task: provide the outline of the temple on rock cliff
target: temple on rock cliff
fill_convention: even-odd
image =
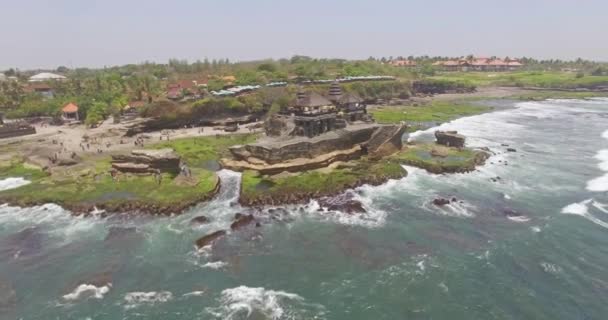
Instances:
[[[294,104],[280,113],[287,118],[292,118],[284,120],[292,120],[294,124],[294,129],[289,135],[312,137],[337,129],[345,128],[349,123],[357,121],[373,122],[373,120],[367,113],[366,106],[363,100],[358,95],[351,93],[344,94],[339,84],[335,81],[330,87],[328,96],[327,98],[318,93],[311,91],[306,92],[302,90],[298,92]]]

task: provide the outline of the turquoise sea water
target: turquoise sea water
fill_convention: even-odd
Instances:
[[[262,227],[231,233],[212,247],[198,252],[194,247],[194,240],[213,231],[228,228],[235,213],[251,211],[236,204],[240,174],[221,170],[223,189],[216,199],[177,217],[161,218],[123,215],[106,218],[74,218],[54,204],[25,209],[0,205],[0,319],[468,319],[606,319],[608,315],[608,99],[519,102],[515,108],[461,119],[442,125],[440,129],[455,129],[467,136],[469,147],[487,147],[495,153],[484,166],[469,174],[434,175],[409,167],[409,177],[376,187],[363,186],[352,193],[369,211],[361,215],[318,211],[317,203],[253,211],[262,222]],[[436,196],[455,197],[458,201],[440,209],[430,203]],[[190,226],[190,219],[201,214],[213,219],[209,225]],[[432,131],[412,133],[411,140],[432,140]],[[22,179],[0,180],[0,189],[18,186]],[[505,152],[509,146],[518,152]]]

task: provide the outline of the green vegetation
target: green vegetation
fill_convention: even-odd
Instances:
[[[452,120],[460,117],[473,115],[489,111],[492,108],[484,106],[463,103],[440,101],[434,101],[428,105],[414,106],[395,106],[378,108],[370,110],[377,122],[382,123],[397,123],[403,121],[415,125],[416,122],[443,122]]]
[[[467,82],[476,86],[506,86],[529,87],[552,88],[561,88],[565,89],[574,88],[589,88],[602,85],[608,85],[608,76],[600,75],[596,76],[580,74],[569,72],[537,71],[532,72],[529,71],[525,72],[448,72],[435,76],[431,79],[460,81]]]
[[[238,135],[230,135],[210,136],[190,138],[178,139],[162,142],[151,146],[155,149],[168,148],[172,148],[187,162],[189,166],[203,166],[207,161],[216,160],[228,155],[228,147],[235,145],[239,145],[251,143],[257,139],[257,135],[253,134],[240,134]]]
[[[304,172],[287,176],[260,176],[256,171],[247,171],[243,173],[241,196],[246,201],[258,198],[264,198],[297,197],[329,195],[365,183],[379,184],[389,179],[396,179],[404,177],[406,173],[397,161],[387,160],[374,161],[364,159],[354,162],[354,166],[346,166],[334,169],[323,169]]]
[[[109,159],[98,159],[94,168],[82,167],[55,173],[51,176],[39,169],[30,168],[22,163],[13,163],[9,166],[0,168],[0,177],[20,176],[30,180],[30,184],[17,188],[0,192],[0,198],[17,204],[26,205],[45,203],[56,203],[71,209],[76,208],[87,208],[94,205],[101,207],[117,208],[122,205],[135,203],[147,207],[168,207],[175,206],[180,207],[203,199],[212,193],[216,187],[217,177],[213,172],[196,168],[192,169],[193,177],[192,183],[170,174],[162,174],[162,184],[158,184],[153,176],[120,175],[117,181],[113,181],[108,172],[110,167]]]
[[[421,168],[433,173],[442,173],[465,172],[474,170],[476,165],[482,164],[489,155],[483,151],[479,151],[463,148],[465,149],[451,148],[434,144],[418,144],[420,145],[407,146],[404,151],[390,157],[392,159],[405,164]]]
[[[522,93],[507,97],[508,99],[527,100],[535,100],[560,99],[583,99],[597,97],[604,97],[608,96],[608,93],[604,92],[584,92],[562,91],[546,91],[538,91]]]

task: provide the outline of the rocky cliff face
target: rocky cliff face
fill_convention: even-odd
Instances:
[[[401,149],[402,145],[402,137],[405,130],[405,125],[376,125],[364,125],[336,131],[312,138],[296,138],[284,141],[266,142],[234,147],[230,149],[234,159],[222,159],[221,163],[226,168],[239,171],[246,170],[255,170],[265,174],[273,174],[285,171],[296,172],[325,167],[336,161],[347,161],[355,159],[367,154],[376,159],[389,155]]]
[[[281,142],[270,142],[251,144],[243,146],[236,146],[229,149],[236,160],[246,160],[253,157],[261,160],[269,164],[279,163],[299,158],[306,158],[311,159],[333,151],[351,149],[355,145],[364,143],[369,140],[378,127],[376,126],[365,126],[358,129],[337,131],[313,138],[296,138]]]

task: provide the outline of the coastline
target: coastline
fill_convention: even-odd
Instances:
[[[130,212],[139,212],[143,214],[161,215],[178,214],[197,204],[212,200],[218,193],[221,187],[221,180],[216,176],[215,184],[211,192],[203,193],[183,201],[169,204],[158,202],[158,203],[142,200],[101,201],[97,202],[86,201],[80,202],[62,202],[56,203],[76,215],[87,215],[94,211],[103,211],[107,214]],[[311,191],[307,190],[301,191],[288,190],[273,194],[263,192],[252,194],[245,194],[244,178],[241,182],[241,190],[238,201],[242,205],[248,207],[255,207],[269,205],[296,204],[306,203],[313,199],[335,196],[366,184],[375,186],[383,184],[392,179],[398,179],[408,176],[404,168],[402,173],[391,172],[387,174],[367,175],[362,174],[333,189]],[[478,92],[458,94],[439,94],[432,97],[418,98],[428,101],[472,101],[508,99],[516,96],[516,100],[528,100],[524,97],[534,97],[535,91],[521,88],[483,87]],[[476,166],[483,165],[488,156],[484,152],[475,154],[472,162],[456,166],[439,166],[414,159],[398,159],[399,164],[415,166],[433,173],[462,173],[474,170]],[[16,196],[8,196],[0,192],[0,202],[13,206],[19,206],[23,207],[40,205],[49,202],[36,200],[32,201]],[[497,109],[493,107],[476,114],[496,111]],[[468,114],[448,120],[449,121],[459,118],[475,115],[475,114]],[[399,156],[390,156],[388,161],[394,161]],[[411,146],[405,146],[401,153]]]

